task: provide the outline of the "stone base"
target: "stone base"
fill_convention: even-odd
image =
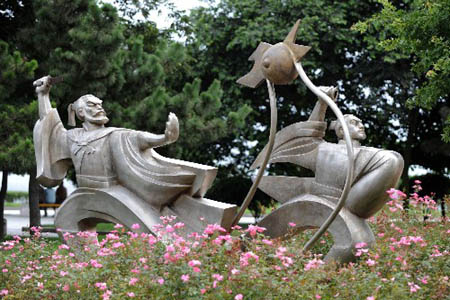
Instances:
[[[173,215],[177,216],[180,221],[185,223],[185,229],[186,233],[194,231],[201,232],[205,228],[207,224],[218,224],[226,228],[230,227],[232,219],[235,215],[237,211],[237,206],[202,198],[195,198],[185,195],[180,196],[175,202],[159,211],[124,187],[118,185],[112,187],[103,189],[81,188],[77,189],[62,205],[57,212],[55,218],[55,226],[60,229],[62,233],[67,232],[74,233],[80,231],[95,231],[96,224],[107,221],[122,224],[130,229],[133,224],[140,224],[139,232],[153,233],[153,226],[162,223],[159,217]],[[204,220],[200,220],[201,216]]]
[[[266,228],[265,234],[272,238],[282,237],[293,230],[300,231],[313,228],[319,228],[329,216],[335,208],[335,204],[322,198],[312,195],[306,194],[295,198],[285,203],[280,207],[262,219],[258,225]],[[347,262],[355,260],[354,251],[355,244],[363,242],[370,246],[375,243],[375,238],[370,228],[365,220],[353,214],[345,208],[343,208],[328,229],[334,240],[334,244],[325,257],[325,261],[334,260],[340,262]],[[296,224],[295,229],[289,226],[290,221]]]

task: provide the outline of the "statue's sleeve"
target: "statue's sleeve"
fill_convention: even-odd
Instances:
[[[317,146],[322,143],[327,125],[327,123],[322,121],[306,121],[292,124],[279,131],[276,135],[273,149],[269,159],[269,163],[287,162],[296,164],[309,169],[315,172],[315,163],[317,155]],[[267,151],[267,144],[250,168],[255,169],[261,165]]]
[[[49,187],[59,185],[66,175],[67,171],[71,164],[69,146],[68,148],[67,132],[62,123],[56,109],[52,109],[43,119],[36,122],[33,133],[33,137],[35,150],[37,169],[37,176],[36,178],[40,184]]]

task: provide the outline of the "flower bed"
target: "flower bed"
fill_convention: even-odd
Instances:
[[[405,195],[396,190],[389,190],[391,200],[382,212],[369,220],[377,238],[377,244],[370,250],[364,244],[356,245],[357,262],[344,265],[324,264],[318,251],[328,251],[331,242],[325,237],[311,252],[302,254],[300,250],[308,238],[308,234],[301,234],[283,241],[265,239],[264,228],[251,225],[246,230],[236,227],[229,235],[219,225],[208,225],[203,233],[183,237],[177,233],[185,226],[172,217],[163,218],[164,225],[155,228],[157,235],[137,234],[138,225],[128,231],[119,224],[97,245],[93,244],[84,247],[82,255],[75,255],[67,245],[41,238],[38,228],[32,238],[16,238],[2,243],[0,261],[0,295],[6,299],[235,299],[407,299],[443,299],[450,294],[450,264],[449,260],[450,242],[450,231],[447,220],[442,220],[432,213],[424,222],[423,213],[433,212],[435,205],[431,199],[412,194],[409,211],[405,212],[402,205]],[[90,238],[92,233],[78,233],[78,238]],[[75,237],[67,234],[64,238],[71,239]]]

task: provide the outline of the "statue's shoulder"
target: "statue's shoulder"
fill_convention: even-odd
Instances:
[[[87,131],[82,128],[77,128],[69,130],[68,131],[68,138],[73,141],[75,142],[79,142],[81,141],[86,142],[90,142],[104,138],[114,133],[125,132],[131,132],[132,130],[122,128],[110,127],[106,127],[104,128],[98,129],[94,131]]]

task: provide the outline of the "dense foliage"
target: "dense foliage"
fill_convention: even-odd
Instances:
[[[420,197],[415,193],[410,196],[411,209],[403,212],[401,202],[405,195],[400,191],[391,189],[391,200],[384,210],[370,220],[377,242],[371,250],[364,244],[355,245],[356,262],[343,265],[332,263],[324,264],[321,254],[329,249],[330,237],[323,239],[314,249],[315,253],[302,254],[300,250],[308,235],[299,235],[284,241],[267,239],[263,235],[265,228],[251,225],[246,230],[237,228],[228,235],[219,225],[208,225],[203,233],[191,234],[188,239],[178,233],[183,230],[184,224],[171,217],[162,218],[163,225],[155,226],[156,236],[136,233],[140,228],[135,224],[130,232],[119,224],[99,243],[91,242],[96,233],[82,232],[76,235],[64,234],[65,239],[70,243],[73,239],[86,240],[86,245],[73,249],[66,245],[40,237],[39,229],[35,229],[35,235],[30,238],[15,237],[1,244],[0,269],[0,295],[7,299],[178,299],[366,299],[443,299],[450,294],[450,250],[448,220],[436,218],[434,201],[428,196]],[[289,224],[294,230],[296,224]],[[415,186],[417,192],[421,186]]]
[[[407,1],[407,5],[397,8],[395,4],[387,0],[382,0],[383,9],[369,19],[355,25],[355,29],[367,33],[366,39],[373,45],[389,52],[390,55],[386,56],[386,60],[394,61],[399,59],[412,58],[411,68],[415,75],[415,79],[420,82],[419,87],[415,91],[414,96],[409,99],[409,104],[429,110],[440,103],[447,103],[450,92],[449,78],[450,74],[450,25],[448,21],[450,17],[450,0],[421,0]],[[445,141],[450,142],[450,107],[439,105],[442,121],[445,125],[442,136]]]
[[[254,89],[239,86],[234,82],[249,71],[253,62],[246,61],[261,40],[273,44],[283,40],[296,20],[301,19],[300,27],[297,36],[297,43],[313,47],[301,60],[306,72],[316,85],[337,85],[340,93],[338,105],[346,113],[352,113],[360,117],[365,124],[368,137],[364,144],[394,150],[402,154],[405,160],[405,169],[402,178],[403,187],[408,188],[408,171],[410,166],[417,165],[434,170],[440,177],[448,173],[450,145],[442,143],[441,136],[443,124],[440,120],[440,110],[446,107],[441,100],[431,111],[415,108],[409,109],[406,104],[420,84],[410,66],[412,59],[401,54],[401,59],[386,59],[398,55],[396,51],[387,54],[384,49],[374,46],[370,39],[378,38],[376,29],[363,36],[351,26],[359,21],[366,20],[383,8],[379,1],[301,1],[221,0],[210,6],[194,10],[188,18],[181,19],[177,28],[187,35],[186,45],[197,63],[193,67],[193,72],[206,84],[215,78],[221,81],[224,92],[222,102],[228,106],[235,107],[244,102],[250,104],[253,109],[247,129],[238,139],[227,138],[220,140],[220,153],[227,153],[231,156],[226,167],[228,176],[245,173],[257,154],[265,144],[268,136],[269,112],[267,92],[264,86]],[[276,87],[279,106],[279,128],[298,121],[305,120],[314,104],[315,98],[300,81],[296,80],[292,85]],[[272,172],[293,175],[302,172],[287,164],[276,164],[271,166]],[[394,1],[399,7],[409,7],[411,1]],[[446,52],[442,49],[434,49],[445,58]],[[424,23],[416,22],[415,26],[420,28]],[[446,20],[444,11],[439,20]],[[387,26],[394,22],[379,22]],[[257,141],[256,147],[250,148]]]

